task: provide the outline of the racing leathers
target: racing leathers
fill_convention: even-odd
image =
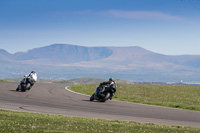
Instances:
[[[114,96],[114,93],[116,92],[116,88],[117,88],[116,82],[115,81],[106,81],[106,82],[102,82],[102,83],[100,83],[100,88],[99,89],[100,89],[100,94],[102,94],[102,92],[104,92],[106,88],[106,90],[110,90],[111,89],[112,90],[112,93],[111,93],[111,99],[112,99],[112,97]],[[103,87],[106,86],[106,87]],[[101,89],[100,89],[101,88]]]
[[[29,81],[31,85],[30,88],[32,87],[37,80],[37,74],[34,72],[32,72],[24,76],[24,79],[20,82],[26,83],[28,79],[28,81]]]

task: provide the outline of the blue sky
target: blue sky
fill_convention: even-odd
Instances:
[[[191,54],[196,54],[200,55],[200,0],[0,0],[0,49],[4,49],[11,53],[28,50],[33,48],[45,46],[57,43],[78,45],[83,46],[140,46],[151,51],[158,53],[170,55]]]

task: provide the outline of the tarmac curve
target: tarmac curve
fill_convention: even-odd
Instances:
[[[89,101],[89,96],[77,94],[72,92],[65,89],[66,85],[62,84],[48,84],[36,83],[30,91],[24,92],[18,92],[14,90],[17,88],[18,83],[6,82],[0,82],[0,109],[8,110],[12,110],[26,112],[43,113],[64,115],[67,116],[74,116],[94,118],[99,118],[104,119],[113,120],[134,121],[142,123],[150,123],[167,125],[171,125],[188,126],[200,128],[200,112],[198,111],[185,110],[181,109],[177,109],[162,107],[147,105],[132,103],[117,101],[113,100],[109,100],[104,103],[98,102],[93,101],[93,102]]]

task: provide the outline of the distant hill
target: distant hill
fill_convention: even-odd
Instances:
[[[12,59],[13,55],[7,52],[6,50],[0,49],[0,59],[1,63],[4,62],[12,61]]]
[[[97,60],[108,57],[109,56],[113,53],[112,52],[110,49],[103,47],[84,47],[75,45],[61,44],[54,44],[52,45],[33,49],[26,52],[19,52],[14,54],[14,58],[12,59],[26,63],[34,64],[53,65],[59,65],[72,63],[84,61],[88,61]]]
[[[105,81],[104,79],[90,78],[78,78],[78,79],[64,80],[58,81],[54,81],[54,83],[56,83],[65,84],[69,86],[73,85],[88,84],[98,84]]]
[[[176,55],[178,56],[165,55],[152,52],[137,46],[133,46],[135,47],[108,47],[108,49],[112,50],[112,54],[106,58],[103,58],[99,60],[90,61],[86,61],[72,64],[66,64],[66,66],[72,66],[91,67],[104,68],[102,67],[109,68],[123,70],[141,68],[146,68],[162,70],[163,69],[191,69],[200,68],[200,55]]]
[[[140,81],[178,81],[182,80],[191,81],[198,81],[200,78],[200,55],[165,55],[153,52],[137,46],[129,47],[86,47],[74,45],[64,44],[54,44],[48,46],[37,48],[32,49],[25,52],[18,52],[14,54],[11,54],[4,50],[0,48],[0,66],[1,64],[0,73],[1,71],[0,78],[7,78],[18,77],[15,75],[21,75],[30,71],[31,70],[35,70],[39,73],[40,77],[47,78],[73,78],[90,77],[107,79],[109,77],[115,77],[119,79],[124,79]]]

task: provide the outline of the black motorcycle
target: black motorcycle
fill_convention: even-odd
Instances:
[[[20,83],[17,88],[16,91],[20,91],[24,92],[31,89],[34,84],[35,83],[37,79],[31,77],[30,79],[30,77],[28,78],[24,77],[24,78]]]
[[[92,101],[96,100],[100,102],[104,102],[109,99],[111,100],[114,95],[115,91],[114,89],[111,89],[107,86],[98,86],[94,94],[90,97],[90,101]]]

